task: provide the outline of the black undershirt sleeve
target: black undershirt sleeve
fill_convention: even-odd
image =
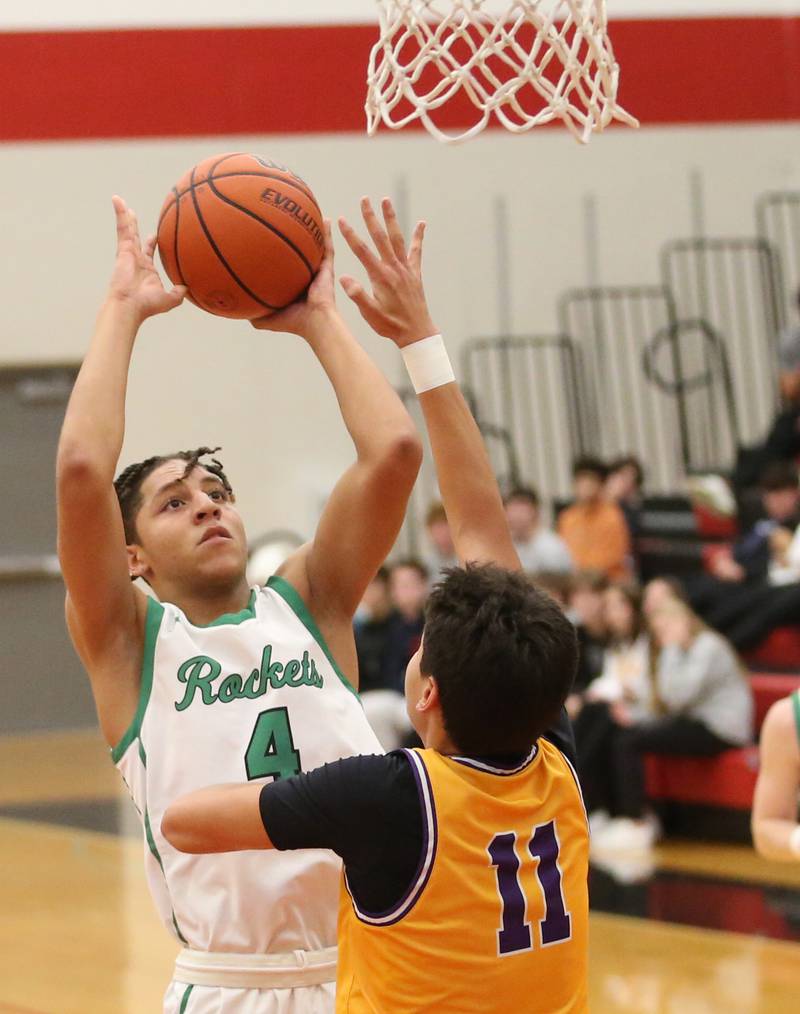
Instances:
[[[558,722],[543,733],[544,737],[556,746],[566,757],[575,769],[577,765],[577,754],[572,725],[565,708],[562,707]]]
[[[360,908],[371,914],[380,914],[392,908],[404,895],[415,874],[422,848],[422,812],[416,781],[405,751],[396,751],[385,755],[355,756],[327,764],[313,771],[265,785],[260,793],[260,812],[268,836],[277,849],[323,848],[332,850],[344,860],[350,888]]]

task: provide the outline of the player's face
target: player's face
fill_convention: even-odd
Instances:
[[[186,462],[174,459],[161,464],[143,482],[141,490],[142,503],[136,518],[136,530],[139,538],[137,556],[143,569],[142,576],[152,582],[223,584],[239,579],[246,569],[247,545],[243,524],[231,497],[218,478],[201,466],[197,466],[185,476]]]

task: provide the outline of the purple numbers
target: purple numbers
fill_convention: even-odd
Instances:
[[[571,935],[571,919],[565,908],[562,887],[561,872],[558,865],[559,844],[555,828],[555,822],[551,822],[536,827],[533,837],[529,844],[529,851],[534,859],[538,859],[537,876],[545,898],[545,918],[540,922],[542,943],[544,946],[568,940]]]
[[[517,837],[514,832],[503,832],[495,836],[487,849],[492,862],[497,871],[497,885],[501,903],[501,927],[497,934],[499,955],[504,955],[531,950],[533,945],[530,924],[525,921],[527,904],[519,880],[520,861],[516,853]],[[540,922],[542,946],[560,943],[571,938],[571,917],[566,911],[562,890],[561,872],[558,865],[559,844],[554,821],[536,827],[528,846],[531,856],[537,863],[536,873],[545,900],[545,916]]]
[[[497,869],[498,890],[501,898],[502,918],[502,927],[498,932],[498,953],[503,955],[531,949],[532,943],[530,925],[525,922],[526,902],[519,883],[518,874],[520,863],[515,851],[516,835],[512,832],[506,832],[495,836],[488,849],[493,864]]]

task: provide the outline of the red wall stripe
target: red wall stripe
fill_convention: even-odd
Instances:
[[[0,33],[0,66],[5,80],[4,99],[0,108],[0,140],[15,141],[259,133],[362,132],[364,128],[365,73],[369,50],[376,37],[376,26],[349,26]],[[622,70],[620,97],[623,105],[646,125],[800,120],[800,17],[615,21],[611,35]],[[442,121],[448,126],[462,124],[464,119],[455,106]]]

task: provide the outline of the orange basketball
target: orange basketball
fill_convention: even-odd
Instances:
[[[158,225],[158,247],[163,266],[172,283],[188,286],[188,298],[198,306],[214,314],[230,318],[249,319],[266,316],[290,304],[305,291],[320,266],[324,251],[322,214],[311,190],[300,178],[284,167],[251,154],[231,153],[208,158],[183,175],[163,204]]]

